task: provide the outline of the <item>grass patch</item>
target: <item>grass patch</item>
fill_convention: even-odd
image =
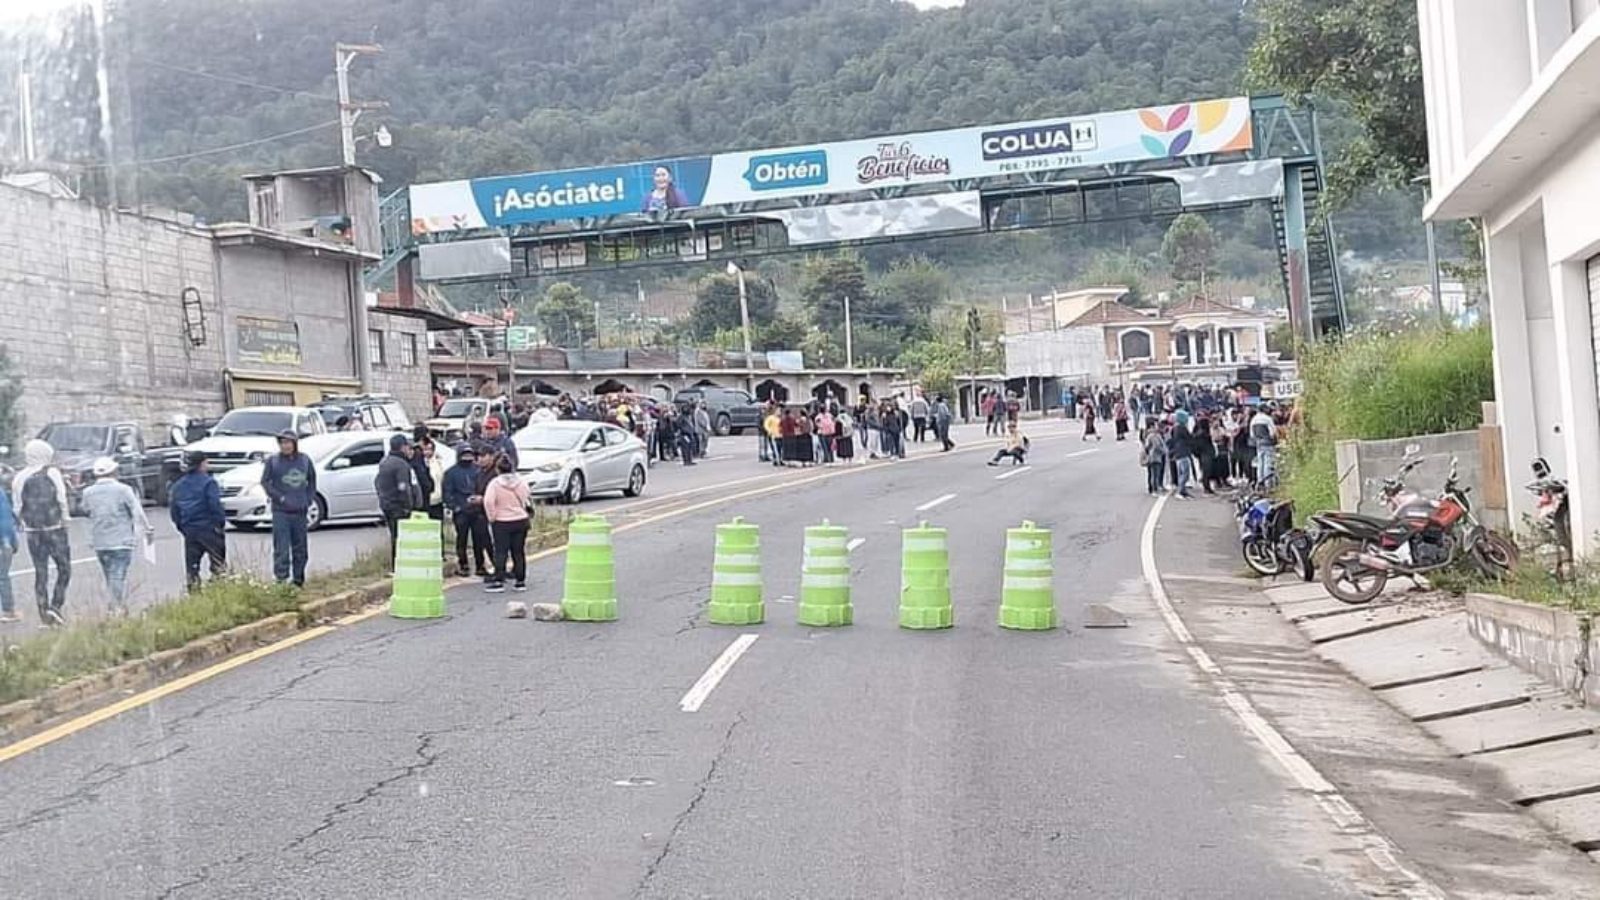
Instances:
[[[1539,562],[1524,558],[1508,577],[1500,581],[1475,578],[1459,589],[1500,595],[1535,604],[1587,615],[1600,614],[1600,563],[1577,563],[1571,578],[1559,579]]]

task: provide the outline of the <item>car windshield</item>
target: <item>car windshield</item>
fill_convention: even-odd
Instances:
[[[293,427],[293,414],[288,412],[256,410],[236,410],[226,414],[212,431],[216,435],[249,435],[274,436]]]
[[[352,411],[344,407],[336,406],[320,406],[315,409],[322,418],[325,424],[329,426],[335,426],[341,417],[351,415]]]
[[[517,433],[513,441],[519,450],[542,451],[565,451],[574,449],[589,432],[589,427],[573,427],[569,425],[542,424],[530,426]]]
[[[449,418],[464,417],[470,414],[479,401],[463,399],[453,399],[444,401],[438,413],[440,417]]]
[[[69,451],[102,451],[106,449],[108,426],[70,424],[46,426],[39,436],[48,443],[58,452]]]

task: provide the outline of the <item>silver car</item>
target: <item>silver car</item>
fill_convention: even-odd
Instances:
[[[518,451],[519,473],[524,476],[532,496],[557,497],[568,503],[576,503],[591,494],[614,490],[631,497],[642,494],[647,476],[647,457],[644,442],[616,425],[583,421],[568,420],[533,424],[514,434],[513,440]]]
[[[300,450],[311,458],[317,474],[316,501],[308,511],[308,527],[314,529],[328,521],[346,519],[382,519],[374,483],[378,464],[388,452],[388,442],[394,432],[355,431],[308,436],[300,442]],[[266,491],[260,484],[264,465],[257,461],[217,475],[227,523],[243,531],[272,522]],[[454,452],[442,444],[436,444],[436,454],[445,470],[454,464]]]

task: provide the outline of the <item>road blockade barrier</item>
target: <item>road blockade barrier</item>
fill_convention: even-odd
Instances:
[[[438,618],[445,615],[443,580],[441,523],[422,512],[415,512],[409,518],[398,521],[391,600],[389,610],[392,617],[411,619]]]
[[[736,517],[730,522],[716,526],[711,595],[708,607],[708,619],[712,624],[745,625],[760,623],[765,618],[759,548],[759,526],[743,522],[742,517]]]
[[[847,528],[833,525],[825,518],[820,525],[805,527],[804,532],[803,561],[797,619],[801,625],[822,627],[852,624],[853,616],[849,579],[850,575]]]
[[[1052,537],[1050,530],[1038,528],[1032,521],[1023,521],[1021,528],[1007,529],[1007,534],[1001,603],[998,618],[1000,627],[1019,630],[1050,630],[1057,626],[1057,613],[1053,591]]]
[[[899,623],[903,629],[941,629],[953,626],[953,610],[951,605],[947,530],[922,522],[916,528],[903,529],[902,548],[903,555]]]
[[[564,619],[572,621],[614,621],[617,617],[617,606],[611,524],[602,516],[582,513],[570,521],[565,562],[564,588],[561,608]]]

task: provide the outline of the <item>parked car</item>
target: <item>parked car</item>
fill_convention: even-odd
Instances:
[[[206,437],[185,447],[186,451],[206,453],[212,474],[220,474],[240,466],[259,461],[278,450],[277,435],[286,430],[294,430],[302,439],[326,433],[328,429],[322,417],[316,410],[306,407],[276,406],[255,406],[235,409],[225,414]]]
[[[89,469],[98,457],[111,457],[119,466],[118,478],[129,485],[147,502],[165,504],[170,483],[181,473],[182,447],[147,447],[141,426],[131,421],[116,422],[73,422],[51,423],[43,427],[37,436],[56,449],[55,463],[62,472],[68,488],[70,514],[81,515],[81,491],[94,481]]]
[[[759,428],[762,417],[762,405],[744,390],[714,386],[700,386],[681,390],[674,397],[674,402],[681,411],[689,409],[701,401],[705,403],[715,435],[740,434],[747,428]]]
[[[525,477],[531,496],[559,498],[568,503],[577,503],[593,493],[619,491],[630,497],[641,495],[647,478],[647,457],[644,443],[628,432],[614,425],[576,420],[535,423],[516,433],[513,439],[518,451],[520,473]]]
[[[317,473],[317,494],[312,508],[308,510],[308,527],[314,529],[329,521],[361,519],[378,520],[382,518],[374,482],[378,464],[388,452],[389,432],[353,431],[312,435],[302,440],[300,448],[312,461]],[[262,462],[249,462],[217,476],[227,523],[240,530],[249,530],[271,522],[271,514],[265,489],[261,485],[263,466]],[[449,447],[436,443],[435,448],[441,463],[447,468],[455,463],[454,453]]]
[[[456,397],[445,400],[435,417],[428,419],[424,423],[435,440],[453,444],[462,440],[466,433],[466,422],[470,419],[484,420],[489,414],[506,410],[506,401],[502,398]]]
[[[407,413],[397,400],[386,394],[366,394],[366,395],[332,396],[311,404],[311,408],[318,411],[329,431],[337,430],[338,419],[346,416],[361,423],[369,430],[410,432],[412,423]]]

